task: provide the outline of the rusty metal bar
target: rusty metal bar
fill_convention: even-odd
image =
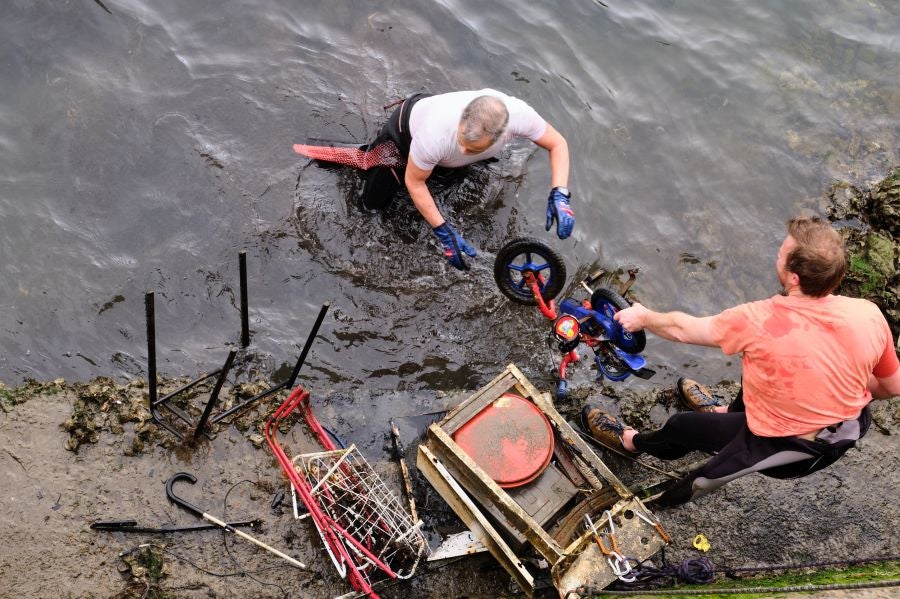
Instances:
[[[542,410],[565,443],[577,453],[580,458],[592,468],[624,498],[630,498],[634,494],[612,472],[597,456],[577,433],[562,417],[553,407],[548,395],[539,395],[535,401],[536,405]]]
[[[404,450],[402,442],[399,435],[399,431],[393,419],[391,419],[390,423],[392,439],[399,463],[405,491],[408,499],[410,514],[414,523],[419,521],[413,493],[411,479],[404,455]]]

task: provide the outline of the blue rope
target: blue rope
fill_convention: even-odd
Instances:
[[[329,435],[338,445],[342,449],[346,449],[346,445],[332,430],[324,426],[322,427]]]

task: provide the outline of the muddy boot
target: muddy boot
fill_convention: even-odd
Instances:
[[[675,482],[669,488],[658,497],[645,503],[648,509],[654,512],[686,503],[690,501],[693,495],[693,482],[697,474],[692,474]]]
[[[696,412],[713,412],[720,406],[707,386],[688,378],[680,377],[675,385],[684,406]]]
[[[632,453],[623,446],[621,439],[625,430],[630,428],[619,422],[616,418],[597,407],[589,404],[583,408],[581,415],[581,427],[601,444],[611,449]]]

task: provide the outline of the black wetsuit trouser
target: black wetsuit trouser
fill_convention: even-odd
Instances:
[[[390,205],[396,193],[403,184],[405,169],[401,168],[381,167],[374,167],[369,170],[363,190],[363,204],[367,209],[384,210]],[[409,121],[412,109],[416,102],[432,94],[418,93],[407,97],[391,115],[376,138],[368,147],[374,147],[386,141],[392,141],[397,147],[404,159],[408,157],[412,139],[409,129]]]
[[[836,461],[866,433],[871,422],[871,417],[868,407],[864,408],[858,418],[846,421],[825,429],[812,441],[796,437],[761,437],[752,433],[747,426],[742,397],[740,394],[727,413],[682,412],[674,415],[657,431],[636,434],[634,444],[638,450],[662,459],[677,459],[695,450],[716,454],[707,463],[678,482],[654,502],[661,507],[681,504],[708,493],[737,478],[755,472],[776,478],[792,478],[804,476],[821,469]]]

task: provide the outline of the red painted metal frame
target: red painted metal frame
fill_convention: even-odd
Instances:
[[[361,573],[354,559],[338,536],[339,534],[348,541],[369,560],[391,578],[398,577],[393,571],[325,513],[312,495],[312,490],[307,481],[299,475],[291,461],[279,444],[277,438],[278,428],[282,421],[298,407],[302,409],[308,425],[316,435],[321,445],[328,451],[334,451],[336,447],[315,417],[309,404],[309,392],[298,386],[267,421],[264,432],[268,444],[279,463],[301,498],[316,526],[322,533],[334,555],[347,565],[348,578],[354,590],[364,594],[371,599],[379,599],[371,585]]]
[[[555,320],[558,316],[555,301],[551,299],[549,303],[545,302],[540,292],[539,279],[532,272],[526,272],[524,276],[526,283],[530,288],[540,311],[549,320]],[[559,377],[564,380],[567,378],[566,370],[568,365],[578,361],[579,357],[576,350],[573,349],[564,355],[559,367]],[[579,333],[579,340],[593,347],[598,343],[596,338]],[[590,308],[590,302],[586,299],[583,304]]]

